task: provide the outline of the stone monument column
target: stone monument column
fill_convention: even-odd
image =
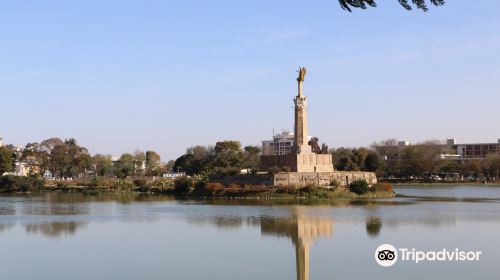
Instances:
[[[307,115],[307,101],[305,96],[303,96],[302,89],[306,71],[305,67],[299,68],[299,77],[297,78],[298,86],[298,94],[294,100],[295,108],[295,125],[294,130],[295,152],[299,154],[307,153],[311,153],[311,147],[308,143],[308,138]]]

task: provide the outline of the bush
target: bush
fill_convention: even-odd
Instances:
[[[0,192],[20,192],[35,191],[40,189],[44,187],[44,181],[42,178],[33,176],[27,177],[18,176],[10,175],[0,176]]]
[[[307,185],[301,188],[300,191],[303,192],[310,193],[314,192],[317,188],[318,190],[318,186],[317,186],[313,184],[307,184]]]
[[[174,188],[174,180],[167,178],[160,178],[162,179],[158,179],[152,182],[152,186],[156,187],[167,188]]]
[[[131,190],[134,186],[132,182],[123,179],[119,179],[108,183],[107,186],[112,189],[121,190]]]
[[[224,189],[224,186],[220,183],[214,183],[208,182],[210,183],[206,183],[203,188],[204,192],[210,195],[214,195],[222,193]]]
[[[279,186],[276,190],[277,194],[278,193],[295,194],[298,190],[296,186],[292,185],[288,185],[284,186]]]
[[[136,187],[142,187],[146,186],[147,183],[146,179],[139,178],[141,179],[135,179],[133,182]]]
[[[243,188],[243,192],[246,193],[257,193],[264,192],[265,190],[265,186],[261,185],[244,185]]]
[[[388,192],[392,193],[393,191],[393,186],[389,183],[384,182],[382,183],[378,183],[371,187],[370,191],[375,192]]]
[[[349,185],[349,189],[350,191],[359,195],[363,194],[368,192],[369,188],[369,187],[368,183],[364,180],[355,180]]]
[[[184,176],[179,178],[174,181],[174,191],[179,194],[186,194],[190,193],[195,186],[195,185],[192,179],[189,178]]]
[[[270,167],[268,170],[268,171],[270,174],[274,174],[279,173],[281,169],[279,167],[273,166],[274,167]]]
[[[243,188],[241,185],[237,184],[231,184],[225,188],[224,189],[224,194],[229,195],[241,195],[243,192]]]
[[[228,175],[232,175],[237,174],[241,172],[241,169],[237,167],[218,167],[214,168],[214,173],[219,174]]]

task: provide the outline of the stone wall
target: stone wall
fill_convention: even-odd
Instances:
[[[363,180],[367,181],[370,185],[377,184],[377,179],[375,173],[371,172],[360,172],[338,171],[332,172],[320,172],[316,173],[312,172],[300,173],[295,172],[285,173],[278,173],[274,175],[274,186],[288,186],[292,185],[299,186],[304,186],[310,184],[322,186],[328,186],[334,180],[338,181],[341,186],[345,186],[349,185],[352,181],[357,180]]]
[[[366,180],[370,185],[377,184],[377,179],[375,173],[371,172],[360,172],[338,171],[332,172],[310,172],[302,173],[294,172],[271,174],[247,174],[225,175],[214,175],[210,177],[210,182],[218,182],[227,185],[231,184],[248,185],[284,186],[294,186],[301,187],[310,184],[322,186],[329,186],[332,180],[337,180],[341,186],[346,186],[355,180]]]

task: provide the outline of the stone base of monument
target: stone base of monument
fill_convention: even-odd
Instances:
[[[261,168],[264,170],[268,170],[271,168],[276,167],[281,169],[286,168],[292,172],[334,172],[332,156],[331,154],[302,153],[301,153],[297,154],[275,155],[261,156]]]
[[[369,185],[373,185],[377,183],[377,179],[375,173],[371,172],[339,171],[334,171],[330,172],[284,172],[273,174],[246,174],[224,175],[212,175],[208,181],[221,183],[225,185],[233,184],[244,185],[263,185],[271,187],[289,186],[302,187],[309,185],[325,186],[329,186],[334,179],[343,187],[347,186],[352,182],[356,180],[363,180],[367,181]]]

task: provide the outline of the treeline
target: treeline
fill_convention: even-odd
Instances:
[[[337,170],[358,171],[375,171],[379,177],[386,178],[404,178],[408,179],[417,178],[429,178],[437,174],[459,178],[479,179],[481,178],[496,179],[500,178],[500,154],[489,154],[483,159],[444,159],[440,156],[444,154],[454,154],[456,151],[450,151],[448,146],[436,140],[431,140],[413,145],[398,147],[396,140],[386,140],[379,143],[375,143],[371,148],[341,148],[329,151],[333,154],[334,163]]]
[[[144,152],[138,150],[133,153],[125,153],[115,160],[109,155],[96,154],[92,156],[85,147],[78,145],[76,139],[69,139],[63,140],[59,138],[51,138],[38,143],[30,143],[21,149],[18,149],[11,145],[0,147],[0,174],[13,171],[15,167],[16,162],[21,163],[29,169],[29,175],[38,175],[42,176],[49,173],[56,178],[74,178],[83,177],[91,175],[100,176],[115,176],[119,178],[125,178],[132,175],[139,176],[145,175],[154,176],[172,170],[174,162],[172,161],[165,165],[161,163],[160,155],[154,151],[148,151]]]
[[[187,149],[185,154],[175,160],[174,167],[174,171],[182,171],[189,175],[217,173],[224,174],[232,174],[239,173],[242,169],[246,169],[250,172],[254,172],[258,171],[260,159],[260,148],[255,146],[247,146],[242,148],[240,141],[220,141],[215,144],[215,146],[195,146]]]

